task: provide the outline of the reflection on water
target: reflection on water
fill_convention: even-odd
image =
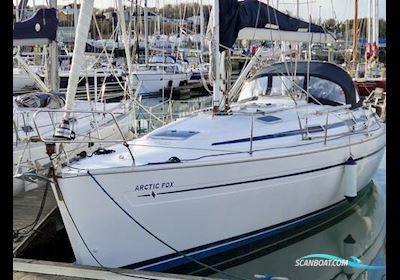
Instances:
[[[355,255],[363,264],[370,265],[385,266],[384,244],[386,219],[385,212],[386,165],[384,156],[380,167],[364,196],[351,207],[345,211],[322,222],[314,233],[304,235],[296,241],[288,241],[288,246],[282,245],[275,249],[255,248],[253,252],[237,256],[233,266],[223,269],[226,273],[248,279],[327,279],[386,279],[386,272],[385,268],[364,270],[359,268],[345,267],[296,267],[295,264],[297,259],[310,254],[328,254],[347,259]],[[212,276],[222,278],[233,278],[221,273],[211,275]],[[204,271],[198,270],[196,274],[205,275]],[[313,225],[305,231],[312,231]],[[224,267],[223,261],[219,267]],[[265,250],[265,254],[259,253]],[[225,262],[226,267],[230,265]],[[295,235],[302,235],[301,232]]]

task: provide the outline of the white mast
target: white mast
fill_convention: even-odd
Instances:
[[[74,7],[73,11],[74,21],[74,25],[75,33],[76,35],[77,25],[78,19],[78,15],[77,0],[74,0],[74,4],[73,8]]]
[[[84,53],[90,25],[92,16],[94,0],[83,0],[81,4],[76,33],[74,44],[74,48],[71,66],[70,75],[67,88],[65,110],[72,110],[73,108],[79,77],[80,72],[83,64],[85,60]],[[56,137],[71,138],[71,132],[68,119],[69,119],[70,113],[65,111],[63,119],[63,123],[56,129],[54,136]]]
[[[132,69],[131,64],[130,46],[130,43],[128,39],[126,28],[124,11],[124,7],[122,1],[123,0],[118,0],[117,2],[118,18],[118,22],[120,27],[120,31],[122,36],[122,39],[124,46],[126,56],[128,72],[127,80],[128,84],[128,89],[131,94],[132,88],[132,84],[131,73]]]
[[[161,35],[161,17],[158,13],[157,15],[157,34],[160,35]]]
[[[149,60],[149,56],[148,39],[148,13],[147,4],[147,0],[145,0],[144,3],[144,24],[145,42],[145,64],[148,65]]]
[[[373,0],[368,0],[368,9],[367,26],[367,42],[368,44],[372,43],[371,28],[372,20],[371,1]]]
[[[214,41],[213,47],[215,74],[215,79],[213,89],[213,106],[214,110],[217,110],[220,104],[222,97],[221,88],[220,67],[220,63],[219,40],[219,0],[214,0],[213,26],[213,43]]]
[[[372,2],[372,13],[371,17],[372,25],[372,43],[375,43],[376,41],[376,24],[375,20],[376,12],[376,2],[375,0],[371,0]]]
[[[200,49],[201,53],[200,54],[201,61],[202,63],[203,59],[204,46],[204,17],[203,4],[203,0],[200,0]]]
[[[375,8],[374,18],[375,34],[375,39],[376,45],[379,49],[379,6],[379,2],[378,0],[374,0]]]
[[[19,22],[20,20],[19,15],[18,0],[14,1],[16,2],[15,6],[15,10],[16,22]]]
[[[358,40],[357,36],[358,28],[358,0],[354,0],[354,15],[353,34],[353,38],[352,57],[352,61],[355,62],[357,61],[357,44]]]

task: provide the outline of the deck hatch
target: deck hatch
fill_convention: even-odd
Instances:
[[[195,135],[199,133],[200,132],[194,131],[175,130],[166,130],[161,132],[160,132],[151,136],[153,138],[157,138],[161,139],[164,138],[169,139],[173,139],[184,140]]]
[[[270,115],[266,115],[268,116],[264,116],[256,119],[264,122],[271,123],[276,122],[281,120],[281,118],[274,116]]]

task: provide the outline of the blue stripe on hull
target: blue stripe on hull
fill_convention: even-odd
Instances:
[[[330,210],[341,203],[346,202],[345,199],[326,208],[327,209],[319,210],[317,214],[308,215],[295,219],[295,221],[290,221],[280,226],[275,227],[271,229],[270,227],[265,229],[260,233],[258,233],[249,237],[240,238],[239,240],[227,242],[216,246],[216,248],[204,249],[199,252],[190,253],[186,254],[197,260],[240,247],[272,236],[289,230],[300,225],[304,224],[316,219]],[[138,268],[152,271],[164,271],[180,265],[183,265],[192,261],[182,256],[179,256],[160,264],[151,265],[146,267]]]
[[[243,246],[248,245],[290,230],[317,220],[324,216],[329,215],[340,207],[349,203],[346,199],[342,200],[324,208],[286,222],[242,235],[194,248],[183,251],[184,254],[194,259],[199,260],[235,249]],[[147,261],[126,266],[123,268],[128,268],[152,271],[166,271],[191,262],[191,260],[183,256],[176,254],[172,254],[166,256],[154,259],[152,264]],[[361,193],[365,193],[369,188],[365,187],[358,195],[359,198]],[[356,203],[355,199],[352,204]],[[142,263],[149,263],[145,265]]]
[[[344,203],[348,203],[346,199],[340,201],[322,209],[316,211],[283,223],[245,234],[216,242],[207,245],[194,248],[183,251],[184,254],[198,260],[238,248],[242,246],[248,245],[261,240],[289,230],[314,221],[324,215],[328,215],[332,211]],[[176,254],[173,254],[166,256],[154,259],[153,264],[142,265],[143,262],[122,267],[127,268],[151,271],[165,271],[191,262],[191,260],[183,256],[180,256]],[[144,263],[148,263],[150,261],[145,261]]]
[[[207,189],[218,188],[236,185],[246,184],[258,182],[271,180],[284,178],[289,177],[302,175],[321,171],[333,168],[344,165],[347,163],[345,162],[344,162],[332,165],[310,170],[288,174],[281,175],[270,177],[244,181],[230,183],[211,186],[209,186],[187,189],[179,190],[163,192],[158,192],[154,194],[159,195],[164,195],[178,193],[194,191],[203,190]],[[355,159],[355,161],[358,161],[371,156],[381,151],[386,146],[384,146],[372,153],[362,157]],[[149,197],[152,195],[150,194],[141,194],[143,195],[138,195],[138,197]]]

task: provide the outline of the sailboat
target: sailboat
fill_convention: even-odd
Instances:
[[[192,73],[181,64],[183,63],[178,63],[174,57],[170,56],[154,56],[149,59],[149,64],[139,64],[133,65],[132,78],[140,83],[140,85],[137,89],[137,93],[143,95],[154,93],[158,93],[165,88],[176,88],[185,84],[187,84],[191,77]]]
[[[144,1],[144,9],[145,57],[145,64],[136,64],[132,65],[132,71],[128,72],[131,76],[130,78],[138,84],[136,91],[137,94],[143,95],[155,93],[158,93],[165,88],[174,88],[186,84],[190,79],[191,75],[191,71],[188,71],[183,64],[178,62],[176,58],[169,56],[149,56],[149,47],[147,9],[147,0]],[[121,23],[125,21],[123,13],[119,13],[119,20]]]
[[[45,45],[55,41],[58,27],[58,22],[56,9],[46,9],[40,8],[31,17],[23,21],[18,21],[14,27],[13,40],[15,46],[19,46],[24,45],[28,46],[37,45]],[[107,65],[102,64],[99,68],[100,60],[87,55],[83,58],[85,61],[85,65],[81,71],[78,85],[84,87],[87,81],[91,87],[104,81],[107,85],[114,84],[122,85],[119,82],[124,74],[123,70],[116,68],[112,69]],[[32,78],[32,75],[37,76],[43,83],[46,79],[46,68],[38,65],[32,65],[26,60],[25,67],[18,66],[13,69],[13,89],[14,93],[22,91],[31,90],[37,87],[37,79]],[[70,65],[71,55],[58,55],[58,59],[63,61],[58,70],[59,88],[66,90],[70,73]],[[16,61],[21,63],[21,59],[19,56]],[[121,92],[121,86],[115,88]],[[39,89],[43,88],[39,84]]]
[[[308,61],[282,61],[266,66],[257,64],[264,49],[259,49],[248,64],[257,67],[254,73],[246,66],[230,92],[223,92],[223,52],[231,47],[238,37],[261,40],[324,42],[334,39],[319,26],[290,17],[263,3],[256,1],[219,0],[214,2],[212,51],[216,70],[212,108],[170,123],[124,145],[112,145],[113,153],[85,158],[62,167],[60,161],[52,160],[56,170],[52,188],[78,264],[160,271],[179,268],[193,261],[203,265],[209,257],[228,252],[267,236],[272,236],[299,225],[347,200],[351,201],[369,183],[381,160],[385,146],[385,124],[359,100],[351,78],[342,68],[328,62]]]
[[[367,26],[367,45],[365,53],[365,63],[358,63],[356,68],[355,75],[353,80],[356,86],[359,95],[362,96],[367,97],[377,88],[382,88],[386,93],[386,78],[383,73],[385,67],[383,63],[379,62],[379,25],[378,0],[368,0],[368,13],[369,11]],[[353,40],[353,60],[357,60],[356,50],[357,52],[357,24],[354,25]],[[355,21],[357,21],[358,0],[355,0]]]

